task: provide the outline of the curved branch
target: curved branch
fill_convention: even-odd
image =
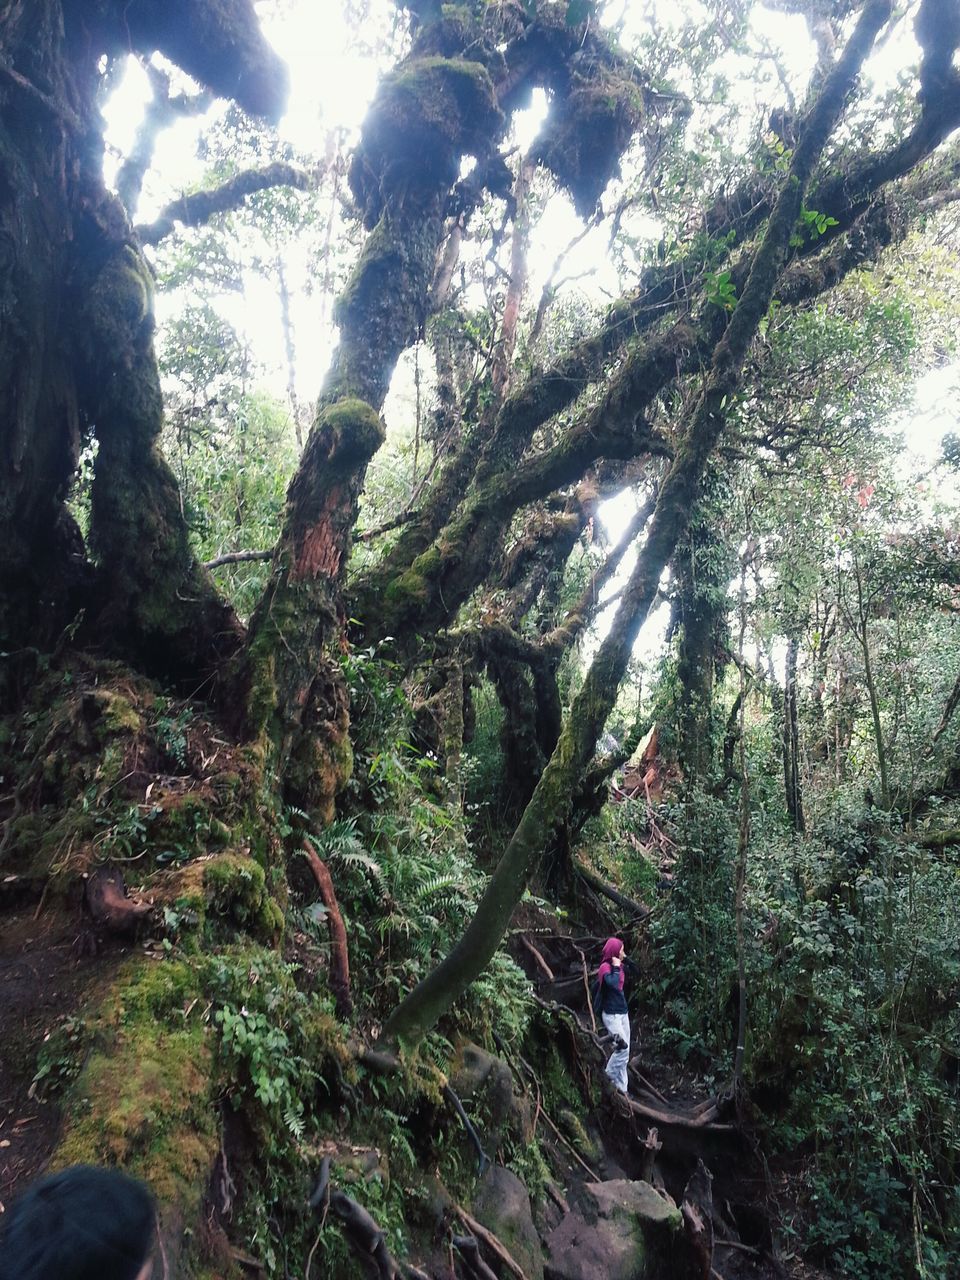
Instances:
[[[155,245],[173,231],[176,223],[190,227],[204,224],[217,214],[230,212],[242,207],[249,196],[279,186],[286,186],[301,190],[311,190],[316,184],[316,176],[298,167],[282,161],[276,161],[262,168],[243,170],[216,188],[183,196],[169,203],[154,222],[147,224],[138,224],[135,229],[143,245]]]

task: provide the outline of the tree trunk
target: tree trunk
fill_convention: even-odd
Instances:
[[[254,737],[267,736],[292,796],[326,820],[333,814],[334,798],[351,773],[348,694],[340,665],[345,618],[339,594],[367,465],[384,438],[379,415],[399,355],[420,336],[443,232],[446,201],[463,153],[492,147],[504,125],[489,75],[479,63],[421,56],[419,50],[429,35],[429,25],[421,30],[411,55],[383,82],[367,118],[350,173],[351,187],[370,231],[360,259],[335,309],[341,338],[301,463],[288,491],[286,512],[270,583],[251,620],[249,642],[238,675],[247,732]]]
[[[691,519],[691,526],[675,557],[674,572],[678,619],[682,626],[676,674],[680,688],[678,712],[679,760],[684,777],[691,783],[705,783],[715,764],[714,693],[719,655],[727,652],[727,587],[732,569],[731,558],[718,529],[724,488],[714,468],[706,481],[708,487]]]
[[[785,668],[785,685],[783,701],[783,754],[786,803],[792,826],[798,832],[803,833],[806,829],[803,808],[799,740],[799,728],[797,686],[797,667],[798,643],[795,636],[789,636],[787,645]]]
[[[0,14],[0,162],[4,176],[0,194],[0,306],[4,319],[0,347],[0,600],[0,644],[47,646],[81,608],[97,640],[136,654],[147,668],[196,679],[213,668],[238,641],[236,621],[190,552],[176,484],[156,450],[163,409],[151,337],[153,322],[151,280],[118,201],[104,189],[98,96],[100,55],[160,48],[204,82],[235,95],[248,110],[276,114],[285,92],[283,69],[261,38],[251,8],[237,4],[232,31],[214,22],[211,6],[178,0],[170,6],[105,4],[91,8],[66,0],[38,0],[6,6]],[[78,529],[65,504],[84,441],[96,444],[91,537],[98,564],[89,565]]]

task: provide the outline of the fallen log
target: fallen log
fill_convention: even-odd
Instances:
[[[646,919],[651,913],[652,909],[623,893],[581,864],[575,864],[575,873],[591,888],[628,912],[635,918]]]

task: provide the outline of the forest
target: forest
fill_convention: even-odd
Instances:
[[[153,1277],[410,1280],[947,1280],[960,1274],[960,13],[958,0],[77,0],[0,0],[0,1215],[41,1174],[79,1164],[115,1166],[145,1181],[158,1205]],[[597,968],[621,939],[628,1050],[597,1005]],[[628,1057],[626,1094],[604,1068]]]

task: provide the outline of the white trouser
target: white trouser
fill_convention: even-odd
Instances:
[[[623,1048],[613,1052],[606,1065],[606,1073],[617,1089],[624,1093],[628,1093],[627,1067],[629,1059],[630,1033],[629,1015],[625,1013],[619,1014],[602,1013],[602,1022],[609,1033],[620,1037],[625,1043]]]

